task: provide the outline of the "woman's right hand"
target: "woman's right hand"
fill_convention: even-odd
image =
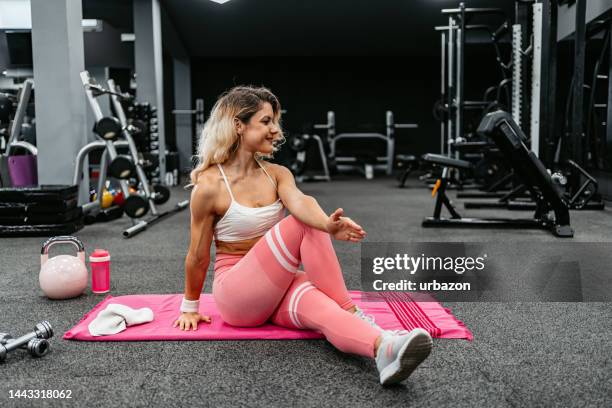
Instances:
[[[183,312],[179,317],[174,323],[173,327],[178,327],[182,330],[189,330],[192,326],[194,331],[197,330],[199,321],[202,321],[206,323],[211,323],[211,317],[202,315],[200,313],[194,312]]]
[[[359,242],[365,238],[366,234],[362,227],[349,218],[343,216],[343,208],[339,208],[329,216],[326,226],[327,232],[336,239],[339,240],[354,242]]]

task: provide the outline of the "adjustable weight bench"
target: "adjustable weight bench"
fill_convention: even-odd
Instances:
[[[573,237],[573,230],[570,225],[570,220],[568,204],[561,191],[557,189],[548,172],[542,163],[524,144],[526,137],[508,112],[496,111],[485,116],[478,127],[478,133],[493,140],[504,156],[512,166],[514,172],[525,186],[536,205],[535,213],[532,218],[462,218],[446,195],[446,188],[448,181],[449,169],[471,169],[471,164],[467,161],[452,159],[442,155],[427,154],[422,157],[423,161],[439,165],[444,167],[441,178],[436,182],[432,194],[437,196],[433,216],[425,218],[422,223],[422,227],[460,227],[493,228],[548,229],[555,235],[559,237]],[[448,210],[452,217],[446,218],[441,216],[442,205]]]

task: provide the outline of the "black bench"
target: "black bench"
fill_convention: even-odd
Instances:
[[[472,163],[464,160],[450,158],[443,155],[428,153],[422,156],[422,160],[430,163],[442,166],[446,166],[460,169],[464,169],[468,170],[473,168]]]
[[[467,161],[451,159],[438,155],[425,155],[423,159],[430,162],[446,166],[435,188],[437,196],[433,216],[425,219],[422,224],[425,227],[451,227],[536,228],[550,229],[557,237],[573,237],[573,230],[570,225],[570,220],[568,204],[562,193],[554,183],[545,167],[535,154],[528,149],[523,142],[526,138],[522,131],[514,121],[509,113],[502,111],[496,111],[485,116],[478,127],[478,133],[491,139],[512,166],[514,172],[522,182],[535,203],[536,208],[533,217],[529,219],[487,218],[464,218],[459,214],[446,195],[449,168],[465,168]],[[452,218],[441,217],[442,206],[446,207]],[[555,216],[550,216],[551,211]]]

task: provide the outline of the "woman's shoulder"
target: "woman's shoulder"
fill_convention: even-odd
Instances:
[[[209,179],[208,182],[211,179],[215,179],[221,176],[218,164],[212,164],[204,170],[202,171],[201,176]]]
[[[215,197],[219,191],[220,185],[222,182],[222,178],[216,165],[213,165],[201,172],[198,176],[197,182],[193,186],[192,196],[196,199],[210,199]]]
[[[263,160],[260,162],[265,169],[267,171],[274,177],[278,180],[288,175],[292,174],[290,170],[287,167],[280,165]]]

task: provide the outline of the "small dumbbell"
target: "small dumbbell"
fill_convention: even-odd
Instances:
[[[10,335],[3,333],[1,334],[0,351],[0,362],[5,361],[7,353],[19,348],[25,348],[34,357],[40,357],[46,355],[50,348],[47,339],[53,337],[53,330],[49,322],[43,321],[35,326],[34,331],[20,337],[14,340],[12,340]]]
[[[34,338],[26,343],[18,347],[18,348],[27,350],[32,357],[41,357],[45,355],[49,352],[50,348],[49,342],[46,339]],[[0,333],[0,345],[5,346],[9,343],[14,340],[10,334],[4,333]]]

